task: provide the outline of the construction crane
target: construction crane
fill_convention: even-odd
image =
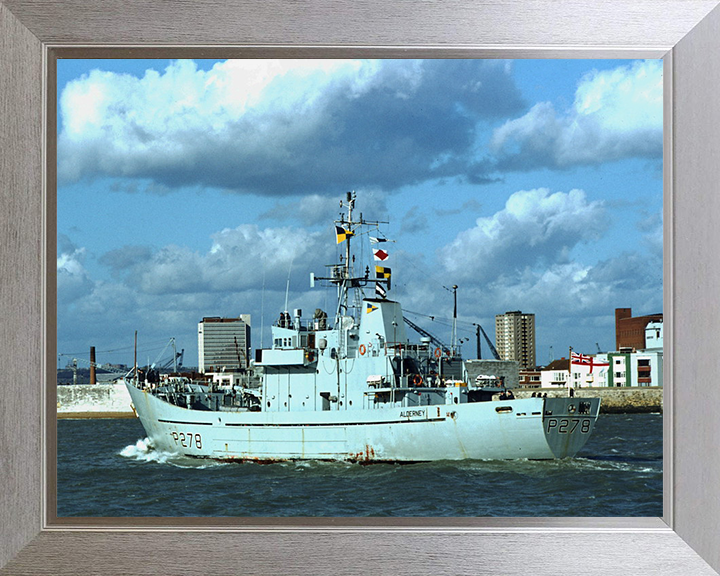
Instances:
[[[418,333],[430,339],[433,344],[437,347],[441,348],[443,352],[449,355],[451,352],[449,347],[432,334],[423,329],[410,320],[406,317],[404,317],[405,323]]]
[[[162,350],[155,361],[150,366],[151,369],[157,369],[158,371],[167,370],[172,366],[173,372],[177,372],[178,366],[181,366],[184,353],[184,348],[178,353],[175,346],[175,339],[173,336]],[[158,367],[160,360],[163,356],[168,348],[168,347],[172,347],[172,357]]]
[[[174,351],[174,358],[172,357],[159,367],[161,371],[168,370],[172,367],[174,372],[177,372],[178,368],[182,367],[183,358],[184,354],[184,348],[180,352]]]
[[[480,332],[482,334],[485,340],[488,345],[495,360],[499,360],[501,359],[495,347],[484,330],[481,325],[474,323],[473,324],[476,328],[477,354],[479,360],[481,357]]]

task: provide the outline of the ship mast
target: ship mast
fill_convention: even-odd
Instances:
[[[364,275],[355,277],[353,268],[354,260],[351,250],[352,238],[362,226],[377,226],[381,224],[387,224],[387,222],[377,221],[365,221],[361,213],[358,221],[353,221],[353,210],[355,206],[356,195],[354,191],[346,193],[346,199],[340,201],[340,208],[347,208],[347,214],[341,213],[340,219],[335,221],[338,229],[342,229],[345,233],[344,239],[345,245],[344,255],[340,257],[342,263],[329,266],[332,272],[330,277],[317,277],[311,274],[311,286],[315,280],[325,280],[338,286],[338,301],[336,313],[336,325],[341,321],[341,317],[349,314],[351,305],[349,292],[351,288],[359,289],[372,282],[383,282],[389,286],[390,279],[370,279],[370,267],[366,267]],[[354,306],[359,307],[361,298],[355,298]]]
[[[349,310],[348,305],[349,289],[352,285],[351,278],[352,278],[351,259],[351,241],[353,233],[352,224],[354,224],[352,220],[352,212],[355,201],[355,192],[347,192],[345,204],[348,212],[347,219],[348,233],[345,243],[345,259],[343,277],[343,281],[340,286],[338,316],[344,308],[346,314]],[[340,224],[344,226],[344,218],[341,216]],[[341,201],[339,206],[343,207],[343,202]]]
[[[346,273],[345,277],[348,279],[351,278],[351,251],[350,249],[352,234],[347,236],[346,245],[346,254],[345,258],[346,264]],[[355,202],[355,196],[354,192],[347,192],[346,200],[346,204],[348,208],[348,217],[347,221],[350,228],[353,224],[352,219],[352,212]],[[349,229],[352,233],[352,228]]]

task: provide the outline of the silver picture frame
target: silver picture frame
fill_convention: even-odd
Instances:
[[[716,96],[720,87],[720,11],[715,0],[610,1],[486,0],[363,2],[226,0],[199,2],[147,0],[0,0],[0,311],[0,356],[3,373],[0,397],[0,574],[158,574],[162,573],[345,574],[379,573],[518,574],[716,574],[720,567],[720,439],[714,348],[720,311],[712,296],[720,292],[720,266],[713,251],[720,234],[714,218],[720,211],[720,196],[714,191],[720,178],[720,104]],[[148,53],[212,58],[220,50],[226,55],[320,57],[331,56],[550,58],[554,57],[663,58],[665,91],[664,179],[666,370],[664,433],[664,513],[662,518],[455,518],[371,519],[349,518],[256,519],[59,519],[55,517],[54,281],[55,189],[54,61],[58,57],[145,57]]]

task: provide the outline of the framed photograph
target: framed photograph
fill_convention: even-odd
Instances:
[[[348,517],[662,517],[662,343],[634,342],[648,370],[626,366],[631,381],[611,382],[626,359],[611,352],[630,345],[616,342],[613,305],[631,306],[637,323],[662,310],[663,62],[659,59],[279,59],[68,59],[56,48],[47,69],[57,68],[57,339],[58,374],[57,519],[88,517]],[[594,427],[598,399],[610,413],[619,397],[639,398],[635,414],[604,414]],[[164,483],[163,495],[135,498],[141,486]],[[544,389],[520,390],[520,376],[530,371]],[[568,370],[570,347],[577,356],[572,381],[556,376]],[[388,498],[398,484],[422,498]],[[188,497],[188,486],[204,483],[203,497]],[[121,397],[111,403],[96,401],[105,390]],[[236,496],[231,503],[222,496],[229,481]],[[510,345],[518,318],[525,328]]]
[[[379,7],[346,6],[329,13],[323,3],[312,3],[300,14],[282,5],[254,5],[242,2],[175,10],[160,4],[105,3],[100,11],[87,4],[37,6],[23,0],[0,3],[1,60],[3,117],[0,128],[5,158],[1,164],[4,208],[0,217],[4,362],[8,369],[3,399],[2,479],[7,488],[0,500],[3,519],[0,563],[8,573],[167,572],[334,573],[397,572],[525,574],[529,559],[539,559],[536,572],[551,574],[562,564],[568,571],[610,574],[713,574],[720,566],[717,537],[720,502],[713,481],[718,475],[716,402],[720,393],[714,388],[711,358],[717,313],[712,300],[720,281],[712,250],[716,240],[714,185],[719,171],[714,159],[720,110],[710,95],[717,93],[720,69],[708,47],[717,44],[720,16],[713,2],[666,2],[662,10],[626,1],[600,7],[586,3],[524,7],[522,2],[418,6],[399,2],[390,16]],[[355,518],[239,519],[186,520],[136,518],[123,522],[61,522],[54,516],[54,439],[55,295],[48,251],[55,233],[55,174],[45,169],[56,150],[54,118],[54,54],[81,58],[90,43],[104,57],[162,57],[226,58],[233,45],[238,54],[293,57],[444,57],[537,58],[560,57],[664,58],[665,93],[664,290],[666,336],[664,443],[665,478],[663,518],[567,519],[480,518],[367,520]],[[175,21],[177,32],[162,25]],[[147,555],[136,553],[153,543]],[[353,26],[362,15],[368,23]]]

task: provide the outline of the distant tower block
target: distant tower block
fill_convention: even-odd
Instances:
[[[536,367],[535,315],[516,311],[511,311],[496,316],[496,348],[502,360],[514,360],[519,362],[521,369],[530,369]]]
[[[205,317],[198,325],[198,364],[200,373],[220,371],[224,370],[230,372],[246,369],[249,365],[251,342],[251,319],[249,314],[244,314],[237,318]]]

